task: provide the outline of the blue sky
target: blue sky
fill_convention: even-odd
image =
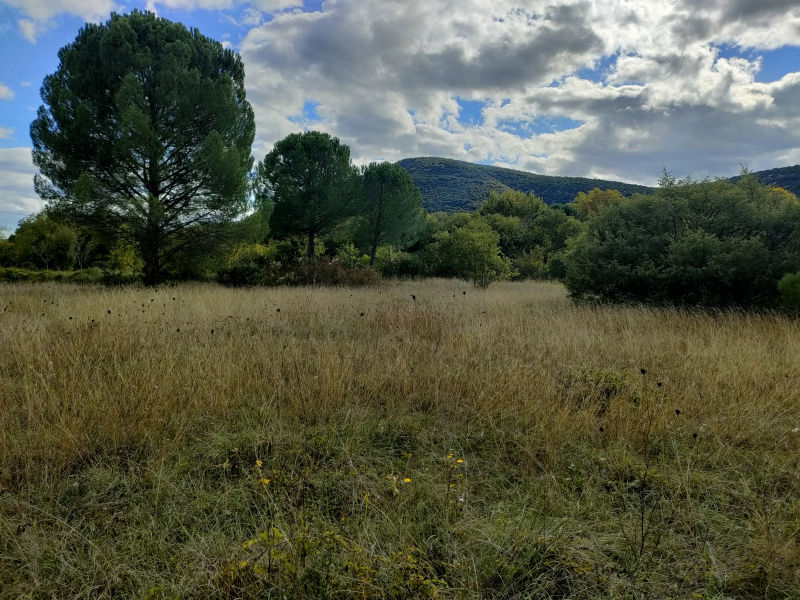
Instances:
[[[774,0],[642,1],[610,0],[435,0],[325,0],[147,0],[143,2],[104,0],[0,0],[0,224],[13,228],[19,217],[43,206],[32,190],[29,125],[40,102],[38,91],[44,77],[58,68],[57,50],[72,41],[85,21],[104,22],[112,11],[149,10],[198,30],[240,52],[245,63],[248,95],[257,117],[256,159],[261,159],[274,142],[290,133],[312,128],[327,131],[349,144],[356,162],[417,156],[442,156],[548,174],[586,176],[653,184],[664,166],[680,175],[732,175],[744,164],[756,170],[800,163],[800,1]]]

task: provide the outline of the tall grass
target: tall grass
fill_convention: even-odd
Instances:
[[[198,284],[151,290],[32,284],[0,286],[0,591],[0,596],[119,597],[261,597],[273,593],[296,597],[719,597],[786,598],[800,596],[800,322],[779,315],[571,305],[558,284],[512,283],[480,291],[455,281],[390,283],[374,289],[283,288],[236,290]]]

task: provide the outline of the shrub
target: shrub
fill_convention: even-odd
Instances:
[[[800,309],[800,272],[784,275],[780,280],[777,287],[781,297],[781,303],[784,307],[797,310]]]
[[[472,281],[477,286],[485,288],[493,282],[507,280],[512,276],[511,260],[502,255],[499,245],[500,236],[481,217],[468,220],[467,224],[452,231],[443,231],[437,234],[437,242],[426,248],[436,259],[435,267],[436,274],[442,276],[452,276]]]
[[[238,261],[219,272],[219,283],[231,287],[269,286],[282,285],[328,285],[361,286],[378,284],[383,280],[378,272],[370,268],[349,267],[334,259],[322,257],[315,261],[302,260],[285,265],[265,257],[258,257],[243,261]]]
[[[424,252],[410,253],[397,250],[389,246],[379,247],[376,255],[375,268],[383,277],[390,278],[409,278],[413,279],[427,276],[429,273],[429,269],[424,257]]]
[[[774,306],[778,300],[778,279],[800,261],[800,205],[785,195],[759,183],[751,176],[745,176],[736,185],[726,180],[677,181],[666,173],[655,196],[634,196],[630,201],[612,203],[588,219],[585,229],[566,254],[566,285],[575,300],[625,301],[718,307],[731,306]]]
[[[107,282],[106,279],[108,275],[98,268],[92,268],[74,271],[49,271],[31,270],[12,267],[7,268],[0,268],[0,282],[53,282],[62,281],[66,282],[89,283]]]

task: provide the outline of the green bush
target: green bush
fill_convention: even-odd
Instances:
[[[382,281],[380,274],[371,268],[350,267],[328,257],[322,257],[314,261],[303,260],[286,264],[279,263],[266,256],[261,256],[235,262],[229,267],[219,271],[218,276],[220,284],[232,287],[270,286],[283,285],[330,285],[355,286],[376,285]]]
[[[428,275],[430,270],[425,260],[422,252],[412,253],[400,251],[388,246],[384,246],[379,248],[376,255],[375,268],[382,276],[388,278],[411,279],[424,277]]]
[[[0,282],[54,282],[61,281],[68,282],[91,283],[106,282],[107,274],[98,268],[92,268],[75,271],[39,271],[10,267],[8,268],[0,268]]]
[[[499,246],[500,236],[481,216],[470,219],[465,225],[451,232],[443,231],[437,234],[437,241],[426,249],[434,265],[435,275],[455,277],[471,281],[477,286],[485,288],[493,282],[510,279],[513,273],[510,260],[502,254]]]
[[[792,274],[788,273],[781,278],[777,287],[781,297],[781,303],[784,307],[792,309],[800,309],[800,272]]]
[[[780,277],[800,262],[800,206],[791,196],[759,183],[751,176],[744,176],[736,185],[726,180],[678,181],[665,174],[660,188],[654,196],[635,196],[627,202],[613,203],[589,218],[586,228],[567,252],[565,283],[574,299],[620,302],[641,302],[715,307],[736,306],[775,306],[779,299],[777,283]]]

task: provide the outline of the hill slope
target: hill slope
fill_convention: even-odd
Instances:
[[[422,194],[425,208],[431,212],[444,211],[449,213],[463,211],[473,212],[492,190],[514,189],[536,194],[550,204],[571,202],[580,191],[587,192],[596,187],[602,189],[617,189],[626,196],[636,193],[651,193],[653,188],[634,184],[596,179],[575,177],[546,176],[516,170],[437,157],[406,158],[399,162],[409,173]],[[754,173],[763,183],[781,187],[800,197],[800,164],[756,172]],[[738,176],[730,179],[735,182]]]
[[[399,162],[409,173],[422,194],[425,208],[430,212],[443,211],[447,212],[474,211],[492,190],[513,189],[535,194],[551,204],[571,202],[580,191],[587,192],[596,187],[603,189],[615,188],[627,196],[635,192],[650,193],[652,188],[633,184],[595,179],[571,177],[547,176],[493,166],[476,164],[444,158],[423,157],[404,159]]]
[[[800,165],[789,166],[756,172],[752,173],[757,176],[762,183],[777,187],[781,187],[794,194],[800,197]],[[737,182],[738,176],[730,179]]]

